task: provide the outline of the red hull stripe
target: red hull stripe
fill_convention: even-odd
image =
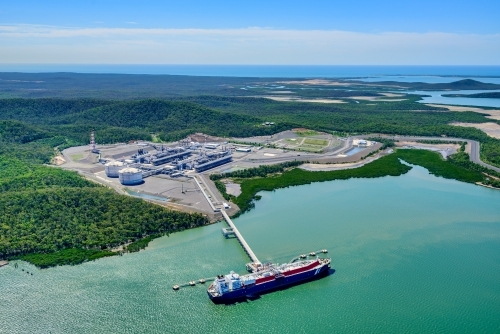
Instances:
[[[285,272],[283,272],[284,276],[290,276],[304,272],[314,269],[315,267],[319,265],[319,261],[314,261],[314,262],[306,266],[289,271]],[[256,284],[266,283],[275,279],[274,274],[270,276],[256,279]]]
[[[309,265],[301,268],[299,268],[289,271],[282,273],[286,276],[289,276],[307,271],[312,269],[318,265],[319,263],[317,260]]]
[[[274,280],[274,276],[272,275],[267,277],[257,279],[256,282],[256,284],[259,284]]]

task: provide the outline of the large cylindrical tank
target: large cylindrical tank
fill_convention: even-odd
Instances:
[[[119,171],[119,179],[121,184],[126,185],[133,185],[137,184],[142,183],[142,173],[139,169],[135,168],[128,167]]]
[[[108,177],[119,177],[119,171],[123,169],[125,166],[123,162],[119,161],[111,161],[105,164],[105,172]]]

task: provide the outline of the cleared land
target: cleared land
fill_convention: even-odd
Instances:
[[[449,124],[455,126],[468,127],[472,127],[483,131],[489,136],[495,138],[500,139],[500,125],[497,123],[490,122],[484,123],[472,123],[455,122]]]
[[[336,99],[305,99],[297,97],[289,96],[262,96],[262,97],[276,101],[289,102],[298,102],[319,103],[325,103],[329,104],[329,103],[333,104],[338,103],[348,103],[344,101]]]
[[[465,112],[469,111],[478,113],[483,114],[487,114],[490,116],[486,116],[486,117],[491,119],[500,120],[500,110],[489,110],[476,107],[472,107],[456,106],[451,105],[431,104],[425,104],[432,107],[434,107],[445,108],[451,111],[460,112]]]
[[[319,139],[308,138],[304,140],[303,144],[309,145],[313,145],[324,146],[328,145],[328,141],[327,140]]]

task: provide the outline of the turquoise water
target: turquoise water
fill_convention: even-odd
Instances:
[[[459,90],[457,91],[404,91],[411,94],[416,94],[425,96],[418,102],[425,103],[430,103],[447,104],[456,105],[473,106],[496,107],[496,108],[500,107],[500,99],[496,98],[478,98],[456,97],[445,97],[441,95],[454,94],[467,94],[495,92],[499,92],[499,90]]]
[[[397,177],[326,182],[263,193],[254,210],[234,220],[261,261],[270,260],[284,262],[299,254],[327,247],[336,272],[329,277],[264,296],[258,300],[228,306],[211,304],[203,286],[187,287],[173,293],[171,285],[234,270],[243,272],[247,258],[236,240],[222,238],[221,223],[179,233],[153,241],[146,251],[113,258],[107,258],[77,266],[38,270],[23,262],[17,270],[11,265],[0,269],[0,333],[205,333],[209,332],[270,333],[402,333],[491,333],[500,331],[500,191],[435,177],[422,168],[414,167],[408,174]],[[34,272],[33,277],[21,272],[21,267]]]

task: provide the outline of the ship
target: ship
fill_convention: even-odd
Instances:
[[[218,275],[213,282],[208,288],[207,292],[210,299],[215,303],[227,303],[242,299],[248,299],[255,298],[264,293],[280,289],[328,275],[330,268],[331,258],[316,258],[297,261],[279,265],[270,263],[254,265],[246,268],[252,268],[252,273],[244,275],[240,275],[232,271],[227,275]]]

